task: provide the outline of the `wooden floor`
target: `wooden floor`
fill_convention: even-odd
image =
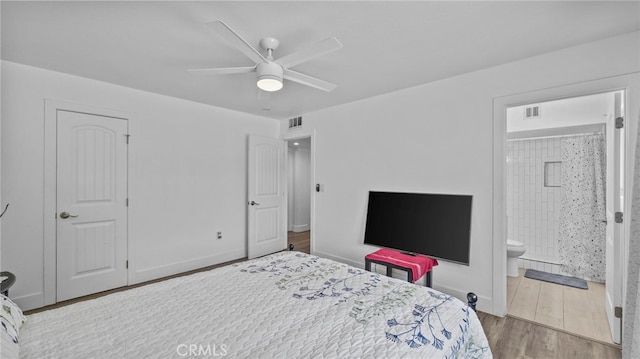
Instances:
[[[591,339],[614,345],[612,339],[605,311],[605,288],[603,283],[587,282],[590,289],[586,290],[530,279],[524,277],[525,269],[520,269],[520,277],[507,277],[507,299],[508,315],[524,319],[562,330]]]
[[[488,339],[494,358],[499,359],[517,359],[521,358],[532,359],[567,359],[571,358],[582,359],[616,359],[621,358],[621,350],[613,346],[600,343],[524,320],[507,316],[503,318],[496,317],[479,311],[478,316],[482,324]]]
[[[310,231],[305,231],[303,232],[288,232],[288,244],[294,244],[294,250],[305,253],[310,254]]]

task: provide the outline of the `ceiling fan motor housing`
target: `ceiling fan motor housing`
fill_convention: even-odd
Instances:
[[[258,87],[266,91],[276,91],[282,88],[283,74],[283,70],[282,66],[277,63],[269,61],[271,62],[267,62],[256,64],[256,70],[258,81],[257,83]]]

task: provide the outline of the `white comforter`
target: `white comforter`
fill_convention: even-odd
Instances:
[[[460,301],[430,288],[418,286],[328,260],[296,252],[282,252],[258,259],[157,283],[56,309],[30,315],[20,331],[21,358],[212,358],[217,357],[248,358],[492,358],[488,343],[476,314]]]

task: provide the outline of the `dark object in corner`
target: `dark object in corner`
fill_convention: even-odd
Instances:
[[[476,312],[476,306],[478,299],[477,295],[475,293],[471,292],[470,291],[467,295],[468,305],[470,307]]]
[[[5,294],[3,295],[8,296],[8,292],[10,287],[16,282],[16,277],[13,273],[4,271],[0,272],[0,276],[4,277],[8,277],[3,281],[1,282],[0,287],[0,293]]]
[[[293,244],[289,244],[289,251],[293,251],[294,249],[294,245]]]

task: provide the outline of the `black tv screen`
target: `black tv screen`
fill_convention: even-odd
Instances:
[[[420,254],[440,259],[469,265],[472,195],[466,195],[380,192],[370,191],[369,198],[364,243],[415,254]]]

